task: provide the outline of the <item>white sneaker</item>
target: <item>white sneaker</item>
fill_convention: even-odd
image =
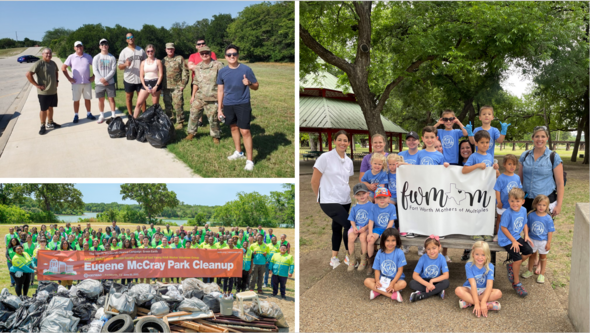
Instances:
[[[349,266],[349,258],[347,254],[344,261],[345,266],[346,265]]]
[[[248,160],[246,163],[244,170],[248,171],[252,171],[254,167],[254,163],[252,161]]]
[[[445,258],[447,262],[452,262],[451,258],[447,255],[446,254]]]
[[[407,254],[408,252],[408,246],[406,246],[402,245],[401,248],[404,254]]]
[[[402,301],[403,303],[403,299],[400,292],[398,291],[397,291],[392,295],[392,299],[397,301],[401,303]]]
[[[334,267],[333,268],[333,269],[337,268],[340,264],[340,262],[338,258],[337,257],[333,257],[332,259],[331,257],[330,266]]]
[[[232,155],[228,156],[228,160],[233,160],[242,159],[246,158],[242,151],[240,152],[234,151],[234,153]]]
[[[267,284],[263,284],[263,288],[267,288]]]
[[[372,300],[376,298],[377,296],[381,295],[381,294],[374,291],[370,290],[370,300]]]
[[[100,124],[104,122],[105,120],[103,115],[100,115],[98,120],[97,123]]]
[[[422,256],[424,253],[424,247],[420,246],[419,248],[418,246],[418,256]]]

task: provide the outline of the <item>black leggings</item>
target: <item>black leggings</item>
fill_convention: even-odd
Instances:
[[[339,251],[341,242],[344,241],[344,245],[346,250],[348,251],[348,232],[351,226],[348,217],[351,204],[342,205],[340,204],[320,204],[321,209],[323,210],[326,215],[332,219],[332,251]]]
[[[426,293],[426,287],[417,281],[413,280],[411,280],[409,285],[411,289],[424,293],[424,298],[427,298],[438,294],[449,287],[449,281],[450,280],[446,279],[439,282],[437,282],[433,283],[435,287],[433,291]],[[428,282],[431,280],[429,279],[423,279]]]
[[[31,278],[33,273],[23,273],[23,275],[19,278],[15,276],[15,273],[10,272],[10,275],[14,278],[15,282],[15,291],[17,296],[21,296],[23,294],[26,296],[28,293]]]
[[[236,288],[237,292],[245,291],[249,290],[249,271],[243,270],[242,273],[242,278],[238,278],[236,285]]]
[[[233,277],[227,278],[221,278],[221,283],[223,286],[223,292],[226,293],[231,293],[233,289],[234,281],[235,280]]]

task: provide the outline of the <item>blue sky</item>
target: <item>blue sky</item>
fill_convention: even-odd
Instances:
[[[22,40],[26,37],[35,40],[41,40],[47,30],[60,27],[75,30],[85,24],[98,24],[113,27],[117,24],[128,28],[140,30],[145,23],[169,29],[174,22],[192,24],[204,18],[212,19],[213,15],[222,14],[231,14],[233,18],[246,7],[259,2],[249,1],[211,1],[207,2],[187,1],[175,1],[101,2],[86,1],[56,2],[51,1],[43,2],[8,2],[0,1],[0,38],[16,38],[15,30],[18,34],[18,39]]]
[[[229,201],[235,200],[238,192],[257,192],[264,195],[268,195],[272,192],[277,191],[284,191],[281,184],[175,184],[167,183],[168,190],[174,191],[180,201],[189,204],[196,204],[209,206],[222,205]],[[82,184],[78,183],[74,186],[81,191],[83,195],[83,201],[87,203],[109,203],[114,202],[130,204],[136,204],[136,202],[131,200],[123,200],[120,191],[120,184]]]

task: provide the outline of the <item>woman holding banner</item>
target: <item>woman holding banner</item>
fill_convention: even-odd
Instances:
[[[524,206],[529,212],[532,210],[532,203],[536,196],[542,194],[549,197],[550,203],[549,207],[552,217],[557,216],[561,211],[564,194],[564,180],[562,160],[558,154],[550,150],[546,145],[549,135],[546,126],[538,126],[534,128],[532,137],[534,148],[523,153],[520,158],[519,173],[523,187],[526,194]]]
[[[314,165],[314,169],[311,182],[312,189],[321,208],[327,216],[332,219],[332,257],[329,265],[335,268],[341,263],[337,257],[342,240],[348,253],[348,232],[351,226],[348,217],[351,204],[350,193],[349,178],[354,175],[353,161],[346,155],[346,151],[350,143],[347,131],[340,130],[335,134],[335,148],[328,152],[319,156]],[[345,263],[348,261],[348,256],[346,256]]]
[[[18,297],[19,296],[23,295],[27,296],[31,277],[32,279],[32,273],[36,272],[32,269],[32,260],[28,253],[24,252],[22,245],[19,244],[14,247],[15,254],[12,258],[12,266],[10,269],[10,275],[16,281],[15,291]]]

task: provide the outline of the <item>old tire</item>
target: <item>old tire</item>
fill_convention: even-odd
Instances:
[[[132,317],[129,315],[124,314],[118,315],[113,317],[108,321],[104,325],[101,332],[104,333],[132,333],[134,328],[133,321]]]
[[[164,333],[170,333],[169,327],[163,320],[153,317],[147,317],[141,319],[136,323],[134,331],[135,333],[139,333],[150,332],[150,328],[159,332]]]

